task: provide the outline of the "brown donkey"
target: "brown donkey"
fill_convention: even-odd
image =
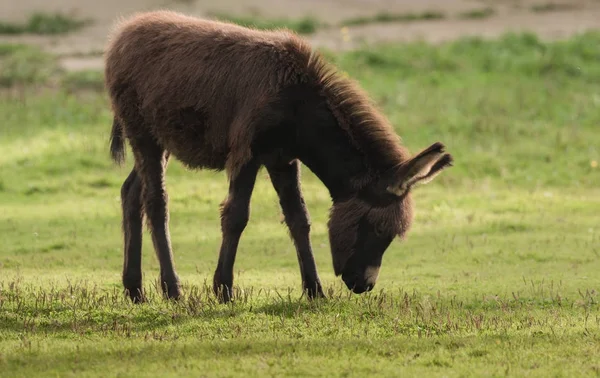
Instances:
[[[376,282],[383,254],[396,236],[404,237],[412,221],[411,187],[428,181],[452,163],[451,155],[444,153],[444,146],[438,142],[411,158],[390,125],[355,83],[336,74],[305,41],[287,31],[259,31],[224,23],[197,19],[166,10],[139,14],[121,23],[112,37],[106,53],[105,78],[114,113],[110,147],[113,159],[120,164],[124,159],[124,142],[128,139],[136,163],[121,189],[124,238],[123,285],[133,301],[143,301],[141,258],[143,214],[145,214],[160,264],[160,280],[165,295],[170,298],[180,297],[180,283],[174,267],[169,230],[168,196],[163,182],[169,157],[173,156],[191,168],[226,170],[230,188],[221,208],[222,243],[214,279],[214,291],[221,301],[229,301],[232,295],[233,269],[238,243],[249,218],[249,205],[258,169],[265,165],[275,189],[296,250],[304,289],[310,298],[323,295],[309,237],[310,221],[300,187],[300,162],[306,165],[328,188],[333,204],[328,225],[334,271],[354,293],[371,290]]]

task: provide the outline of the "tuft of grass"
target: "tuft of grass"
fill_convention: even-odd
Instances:
[[[540,13],[545,12],[553,12],[573,10],[579,8],[579,4],[568,3],[564,2],[560,3],[552,2],[547,3],[531,5],[531,11]]]
[[[317,19],[309,16],[294,20],[286,19],[264,19],[256,17],[248,17],[228,15],[219,13],[217,13],[212,16],[218,20],[237,24],[241,26],[249,27],[258,29],[269,30],[285,28],[298,33],[306,35],[315,33],[321,25]]]
[[[489,7],[485,7],[487,8],[477,9],[473,10],[464,12],[459,15],[459,18],[466,19],[483,19],[488,18],[494,15],[495,15],[496,11],[493,8]]]
[[[89,24],[89,20],[83,20],[75,19],[65,15],[60,14],[33,13],[26,23],[20,24],[0,21],[0,34],[10,35],[21,34],[55,35],[68,33],[79,29],[88,24]]]
[[[445,14],[438,11],[425,11],[420,13],[405,13],[397,14],[386,12],[380,12],[373,16],[351,18],[341,22],[341,26],[353,26],[377,23],[407,22],[426,20],[437,20],[445,18]]]

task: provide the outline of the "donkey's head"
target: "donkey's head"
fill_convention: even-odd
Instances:
[[[444,152],[444,146],[440,143],[435,143],[417,155],[385,173],[380,179],[351,198],[342,202],[334,202],[329,222],[329,234],[335,274],[341,276],[347,287],[355,293],[360,293],[371,290],[376,282],[384,253],[396,236],[404,237],[412,222],[412,203],[409,191],[416,185],[429,182],[445,168],[452,165],[452,156]]]

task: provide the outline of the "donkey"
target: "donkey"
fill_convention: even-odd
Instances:
[[[171,155],[191,169],[226,170],[229,187],[228,193],[220,208],[222,239],[213,285],[214,293],[222,303],[232,300],[233,268],[239,241],[249,219],[251,196],[259,168],[265,167],[278,197],[283,214],[297,253],[304,293],[311,299],[324,296],[310,241],[310,220],[300,186],[300,162],[307,166],[327,188],[333,203],[328,223],[329,237],[334,271],[355,294],[370,291],[376,283],[384,252],[396,237],[404,238],[412,222],[411,189],[416,185],[428,182],[453,162],[439,141],[412,158],[386,119],[355,82],[341,75],[301,38],[287,30],[261,31],[222,22],[199,19],[171,11],[155,11],[137,14],[121,22],[110,39],[105,55],[105,82],[114,115],[110,146],[112,160],[121,165],[125,157],[125,140],[129,142],[136,163],[121,187],[124,244],[124,265],[122,279],[125,290],[134,302],[143,302],[141,255],[143,219],[145,215],[160,265],[160,279],[163,295],[176,300],[181,294],[180,282],[174,266],[169,227],[168,197],[164,183],[167,163]]]

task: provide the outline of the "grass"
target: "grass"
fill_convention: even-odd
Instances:
[[[31,86],[36,84],[45,83],[60,73],[57,61],[55,57],[34,47],[20,44],[8,44],[6,45],[0,45],[0,88]]]
[[[341,22],[341,26],[353,26],[377,23],[408,22],[428,20],[437,20],[445,18],[445,14],[438,11],[425,11],[420,13],[398,13],[398,14],[386,12],[382,12],[378,13],[373,16],[366,16],[347,19]]]
[[[315,33],[320,26],[322,26],[318,20],[309,16],[297,19],[270,19],[248,16],[237,16],[217,13],[212,15],[217,20],[234,23],[242,26],[260,29],[273,29],[286,28],[296,32],[299,34],[307,35]]]
[[[32,34],[49,35],[63,34],[78,30],[89,23],[89,21],[76,19],[62,14],[50,14],[37,12],[31,15],[27,22],[23,23],[16,23],[4,21],[0,21],[0,35]]]
[[[102,72],[91,70],[79,70],[81,71],[67,72],[61,75],[61,85],[66,91],[77,92],[82,90],[101,91],[104,89],[104,76]]]
[[[120,292],[121,247],[119,189],[132,163],[129,153],[126,168],[113,167],[107,154],[111,117],[104,93],[79,94],[55,89],[18,97],[0,92],[0,213],[0,370],[3,376],[233,376],[365,376],[597,376],[600,372],[600,309],[598,304],[600,257],[599,201],[600,143],[597,83],[600,77],[599,33],[588,33],[563,42],[542,42],[532,35],[507,35],[493,42],[470,38],[434,47],[421,43],[371,48],[330,56],[343,71],[359,80],[386,113],[412,152],[440,139],[457,160],[454,167],[415,193],[416,221],[406,241],[394,243],[386,253],[377,287],[368,295],[352,296],[332,273],[326,226],[329,198],[323,186],[307,169],[303,169],[303,188],[313,222],[312,238],[317,262],[329,299],[312,303],[299,296],[300,281],[294,248],[280,219],[277,199],[265,173],[260,172],[252,202],[251,220],[241,241],[236,263],[236,303],[218,306],[207,287],[215,267],[220,240],[218,206],[226,194],[227,184],[224,173],[188,172],[176,160],[170,164],[166,184],[170,193],[171,227],[176,266],[184,284],[185,298],[179,303],[165,303],[155,291],[158,266],[148,233],[144,234],[144,273],[150,303],[132,306]]]

